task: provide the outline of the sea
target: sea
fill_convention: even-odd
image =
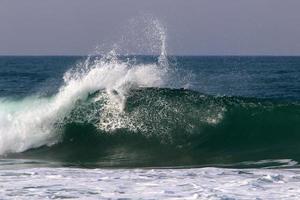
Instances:
[[[0,199],[220,199],[224,200],[243,199],[300,199],[300,57],[252,56],[210,56],[120,55],[113,51],[105,55],[81,56],[0,56]]]

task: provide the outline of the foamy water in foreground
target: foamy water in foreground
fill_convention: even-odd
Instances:
[[[276,199],[299,199],[300,193],[300,170],[282,169],[233,169],[211,168],[175,169],[88,169],[66,168],[31,168],[33,169],[11,170],[4,170],[0,171],[0,199],[77,199],[171,199]]]

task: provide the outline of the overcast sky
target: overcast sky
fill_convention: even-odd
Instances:
[[[160,20],[167,30],[168,44],[168,51],[173,54],[214,55],[300,55],[300,0],[0,0],[0,55],[84,55],[89,53],[98,45],[105,43],[114,43],[116,39],[122,35],[122,31],[130,19],[137,18],[143,13],[150,14]]]

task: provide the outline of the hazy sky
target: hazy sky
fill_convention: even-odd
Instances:
[[[137,18],[143,13],[151,14],[161,21],[167,29],[168,49],[172,54],[226,55],[300,55],[300,0],[0,0],[0,55],[38,55],[85,54],[89,53],[98,45],[105,43],[114,43],[115,39],[122,36],[122,31],[130,19]]]

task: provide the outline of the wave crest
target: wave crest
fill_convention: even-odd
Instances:
[[[45,145],[52,145],[60,141],[61,135],[61,127],[65,119],[76,106],[76,102],[86,100],[89,94],[102,90],[106,90],[105,105],[102,111],[108,115],[113,114],[112,111],[117,115],[122,114],[126,100],[126,94],[131,88],[140,87],[162,87],[166,86],[167,75],[169,76],[168,64],[165,47],[165,33],[159,23],[155,21],[153,29],[157,29],[156,34],[162,46],[161,53],[156,62],[145,64],[136,64],[134,60],[120,58],[117,54],[115,50],[110,51],[106,56],[90,57],[83,63],[65,73],[64,77],[64,83],[60,88],[57,94],[49,98],[35,96],[26,98],[22,100],[10,100],[0,99],[0,154],[19,152]],[[99,127],[108,128],[104,121],[99,123]],[[119,127],[114,123],[115,128]],[[105,98],[103,96],[98,98]]]

